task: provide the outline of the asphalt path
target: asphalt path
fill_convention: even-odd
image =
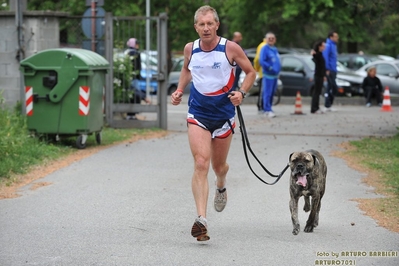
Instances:
[[[214,173],[210,170],[209,179],[211,187],[208,206],[208,216],[210,241],[199,243],[189,234],[196,215],[191,189],[193,162],[188,144],[185,117],[187,105],[168,106],[168,136],[156,139],[142,140],[132,143],[113,146],[52,173],[36,182],[48,182],[52,184],[32,191],[29,184],[20,191],[20,198],[0,200],[0,266],[39,265],[288,265],[399,265],[399,235],[380,226],[358,208],[358,203],[353,199],[382,197],[361,181],[367,174],[350,168],[343,159],[333,156],[333,152],[342,150],[338,144],[371,136],[392,136],[398,132],[399,120],[399,107],[395,107],[393,112],[382,112],[379,107],[366,108],[362,106],[341,105],[337,111],[320,115],[310,115],[308,104],[301,107],[305,115],[294,115],[294,104],[282,104],[275,107],[276,118],[270,119],[258,114],[254,104],[241,105],[251,146],[264,165],[273,173],[278,173],[285,167],[292,152],[316,148],[325,158],[328,168],[326,193],[322,201],[319,226],[311,233],[302,232],[308,215],[303,212],[303,197],[299,204],[299,216],[301,231],[298,236],[293,236],[289,208],[289,170],[285,173],[280,182],[273,186],[263,185],[250,171],[245,161],[239,127],[236,128],[228,160],[230,167],[228,178],[228,203],[223,213],[217,213],[212,207]],[[266,181],[274,181],[255,162],[251,159],[254,168]]]

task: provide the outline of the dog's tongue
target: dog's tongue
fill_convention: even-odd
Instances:
[[[304,176],[298,176],[298,179],[296,183],[298,185],[302,185],[300,186],[306,187],[307,182],[306,175]]]

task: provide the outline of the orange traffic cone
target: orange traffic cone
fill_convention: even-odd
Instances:
[[[302,106],[301,95],[299,91],[297,91],[295,105],[295,111],[296,112],[292,113],[297,115],[300,114],[300,115],[305,114],[302,111]]]
[[[388,112],[392,111],[390,97],[389,87],[387,86],[386,85],[385,90],[383,96],[383,102],[382,106],[381,111]]]

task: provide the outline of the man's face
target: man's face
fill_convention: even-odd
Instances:
[[[274,45],[276,42],[276,38],[274,34],[268,34],[266,37],[267,44],[273,46],[274,46]]]
[[[336,43],[337,43],[339,39],[339,35],[336,33],[334,33],[333,36],[330,37],[330,39]]]
[[[319,52],[323,52],[325,49],[325,42],[321,42],[323,43],[319,46]]]
[[[242,37],[241,33],[235,33],[233,37],[233,41],[234,41],[238,43],[240,43],[242,41]]]
[[[220,23],[215,21],[215,20],[214,16],[212,12],[205,12],[207,13],[202,13],[198,14],[196,24],[194,24],[194,26],[202,41],[203,40],[211,40],[216,36],[216,32],[218,28]]]

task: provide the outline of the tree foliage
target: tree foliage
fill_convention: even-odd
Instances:
[[[365,52],[387,54],[395,56],[399,53],[396,43],[398,38],[395,33],[399,32],[398,18],[399,0],[316,0],[308,1],[286,0],[271,0],[265,1],[249,0],[245,1],[237,0],[151,0],[151,17],[163,12],[167,12],[169,20],[169,45],[172,50],[182,50],[186,42],[191,41],[198,37],[193,28],[193,18],[195,10],[203,4],[209,4],[217,9],[221,20],[221,26],[218,33],[229,39],[234,31],[241,31],[244,37],[242,45],[247,48],[257,46],[267,31],[272,31],[276,34],[278,41],[278,46],[284,46],[308,48],[319,38],[325,38],[330,30],[335,30],[340,34],[339,52],[356,52],[361,49]],[[29,10],[48,10],[67,11],[74,15],[82,15],[87,8],[84,0],[28,0]],[[103,8],[115,16],[145,16],[146,0],[131,1],[123,0],[105,0]]]

